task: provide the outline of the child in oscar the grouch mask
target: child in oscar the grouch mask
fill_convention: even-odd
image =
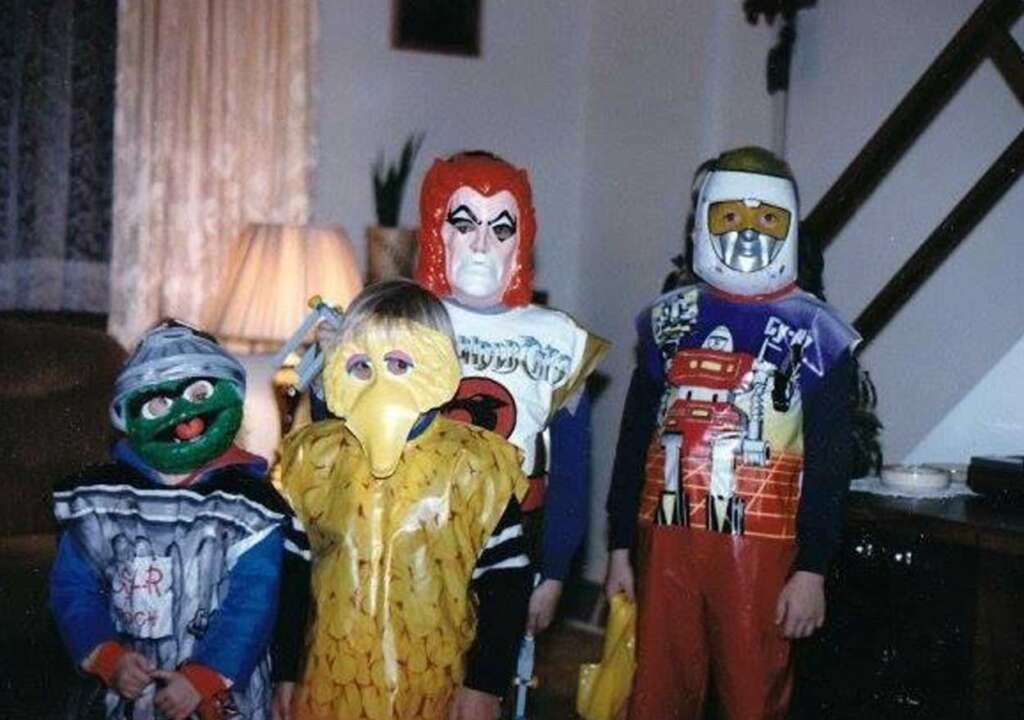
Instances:
[[[301,645],[292,638],[302,635],[308,606],[308,546],[286,503],[265,479],[266,461],[233,445],[242,419],[246,375],[241,365],[209,336],[179,322],[166,321],[145,335],[116,380],[111,415],[114,425],[127,436],[114,447],[112,463],[91,468],[57,486],[54,511],[63,531],[51,578],[51,604],[60,632],[77,666],[101,681],[106,689],[87,695],[76,716],[87,717],[182,720],[196,713],[203,720],[226,717],[262,720],[271,718],[271,682],[295,680]],[[272,671],[270,647],[279,605],[280,609]]]
[[[283,483],[296,511],[307,527],[313,554],[313,594],[316,607],[304,674],[292,713],[299,718],[389,718],[443,720],[496,718],[513,672],[530,590],[529,570],[523,542],[518,498],[527,488],[515,448],[495,434],[439,416],[436,409],[453,396],[460,378],[450,322],[441,303],[428,292],[408,281],[390,281],[367,288],[348,308],[336,344],[329,352],[323,379],[328,407],[338,418],[306,426],[285,440],[283,455]]]

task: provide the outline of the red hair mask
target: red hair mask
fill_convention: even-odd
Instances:
[[[536,226],[531,190],[526,172],[493,155],[482,153],[461,153],[447,159],[435,161],[424,178],[420,199],[419,257],[414,279],[439,297],[458,296],[469,299],[483,295],[495,283],[499,283],[500,303],[509,307],[528,304],[532,294],[532,249]],[[459,258],[446,250],[457,242]],[[476,255],[479,263],[469,263],[470,255]]]

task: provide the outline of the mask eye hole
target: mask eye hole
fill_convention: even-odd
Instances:
[[[346,363],[346,371],[350,376],[360,380],[368,380],[372,377],[373,371],[371,363],[368,356],[364,354],[357,354],[350,357]]]
[[[772,211],[765,211],[761,217],[761,222],[764,227],[771,228],[775,227],[778,223],[779,219],[777,214]]]
[[[388,371],[393,375],[399,376],[404,375],[414,366],[414,362],[410,356],[404,352],[399,350],[393,350],[385,355],[384,357]]]
[[[477,227],[475,223],[465,219],[459,219],[451,222],[451,223],[458,233],[465,235],[474,231]]]
[[[503,224],[499,225],[495,225],[495,237],[503,243],[510,238],[515,235],[515,227],[508,224]]]
[[[142,417],[147,420],[153,420],[165,416],[170,410],[172,403],[171,399],[165,396],[159,395],[149,399],[141,406],[140,413]]]
[[[182,396],[188,401],[192,403],[200,403],[205,401],[213,395],[214,389],[213,384],[206,380],[200,380],[191,384],[183,391]]]

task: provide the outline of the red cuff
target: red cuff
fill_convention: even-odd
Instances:
[[[225,717],[225,702],[228,698],[228,687],[221,675],[209,667],[196,663],[188,663],[180,667],[179,671],[203,698],[195,711],[201,720],[219,720]]]
[[[99,677],[107,687],[113,687],[113,676],[117,663],[127,651],[122,645],[115,641],[107,641],[98,646],[98,650],[94,650],[93,656],[84,667],[86,671]]]
[[[208,667],[197,663],[188,663],[181,666],[179,671],[192,685],[204,700],[210,699],[227,690],[227,686],[220,674]]]

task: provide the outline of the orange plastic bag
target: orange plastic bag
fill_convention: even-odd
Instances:
[[[604,641],[601,663],[581,665],[576,701],[577,713],[585,720],[615,720],[624,707],[631,689],[635,667],[635,642],[636,608],[626,595],[620,593],[612,598],[610,611]]]

